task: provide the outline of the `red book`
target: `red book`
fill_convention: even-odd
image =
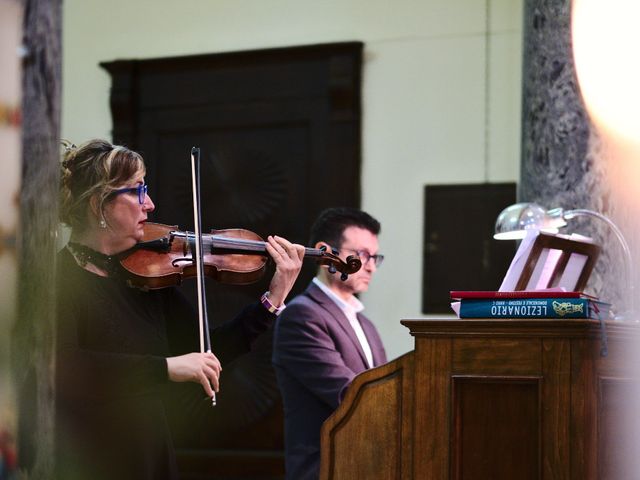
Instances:
[[[450,297],[455,300],[470,299],[506,299],[529,298],[595,298],[582,292],[567,291],[551,290],[505,291],[450,291]]]

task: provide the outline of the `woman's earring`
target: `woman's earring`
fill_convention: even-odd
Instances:
[[[99,224],[102,229],[106,229],[107,225],[105,220],[104,219],[104,218],[100,220]]]

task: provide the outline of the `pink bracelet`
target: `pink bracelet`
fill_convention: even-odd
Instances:
[[[271,302],[268,297],[270,291],[266,291],[262,296],[260,300],[262,305],[271,313],[275,314],[276,316],[280,314],[285,308],[285,307],[284,303],[282,306],[278,307],[274,306]]]

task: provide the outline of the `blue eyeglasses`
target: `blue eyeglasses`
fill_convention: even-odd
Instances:
[[[138,201],[140,205],[144,204],[146,197],[148,189],[148,184],[141,184],[137,186],[119,189],[113,191],[112,194],[115,195],[123,193],[131,193],[136,192],[138,196]]]
[[[342,248],[339,250],[353,252],[359,257],[362,262],[363,266],[369,262],[372,258],[376,267],[381,265],[384,259],[384,255],[380,254],[371,255],[370,253],[365,250],[358,250],[352,249]]]

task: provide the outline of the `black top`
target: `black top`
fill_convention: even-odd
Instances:
[[[145,292],[127,286],[122,280],[96,275],[78,266],[71,254],[65,249],[58,255],[58,312],[56,386],[58,475],[59,479],[177,479],[174,453],[165,411],[164,398],[170,386],[177,389],[181,385],[169,382],[165,357],[199,351],[197,317],[191,306],[175,287]],[[249,350],[251,342],[273,322],[275,316],[257,303],[248,307],[233,320],[212,331],[214,351],[223,365],[234,357]],[[215,345],[223,345],[225,354],[220,356]]]

